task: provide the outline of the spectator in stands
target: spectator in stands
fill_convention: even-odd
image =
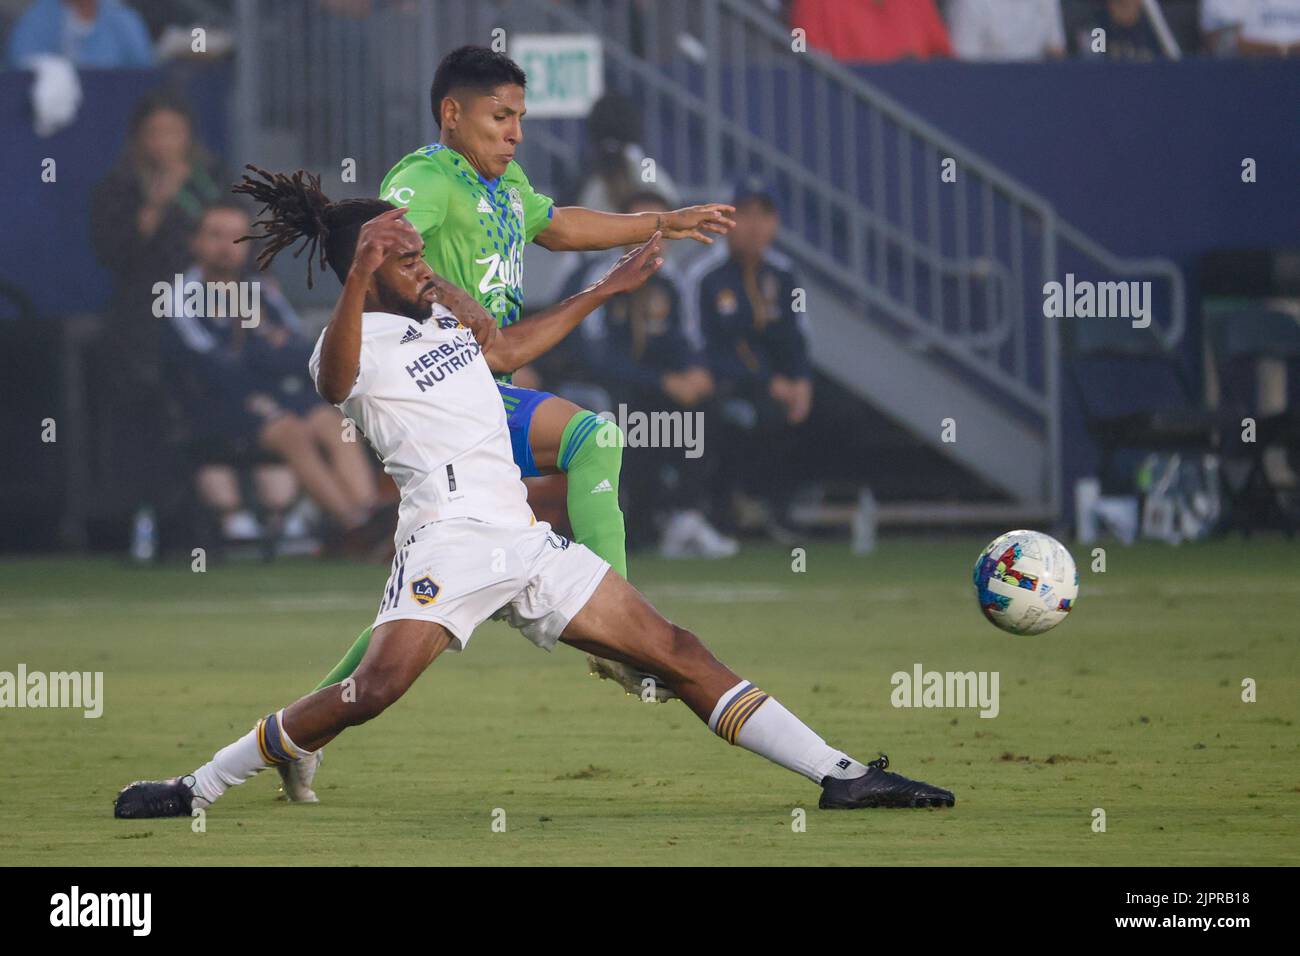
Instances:
[[[641,110],[630,99],[616,92],[609,92],[594,103],[587,119],[588,163],[589,174],[578,188],[576,205],[611,212],[623,208],[632,195],[648,191],[658,192],[674,209],[679,201],[677,190],[666,170],[654,163],[652,179],[646,180],[646,153],[642,143],[643,135]]]
[[[148,31],[142,17],[120,0],[35,0],[15,24],[9,39],[7,63],[14,68],[21,68],[35,55],[46,54],[66,57],[79,67],[100,68],[149,67],[154,59]]]
[[[933,0],[794,0],[791,7],[790,26],[804,30],[808,46],[827,52],[836,59],[851,62],[884,62],[907,58],[925,59],[952,56],[952,49],[946,29]]]
[[[1207,49],[1221,53],[1237,53],[1248,56],[1288,56],[1300,53],[1300,0],[1203,0],[1201,23]]]
[[[735,226],[726,238],[726,247],[712,250],[690,268],[685,284],[694,306],[687,330],[702,337],[710,362],[728,446],[723,457],[726,488],[743,487],[757,495],[767,505],[769,534],[783,543],[794,539],[785,527],[799,469],[798,460],[805,425],[811,410],[813,393],[811,367],[796,289],[800,288],[789,259],[771,248],[781,223],[774,189],[760,178],[750,177],[738,184],[733,201]]]
[[[249,245],[236,241],[250,232],[250,215],[241,205],[225,199],[206,208],[190,245],[193,259],[169,307],[168,366],[169,392],[180,398],[192,433],[210,463],[246,459],[260,452],[284,460],[313,501],[345,532],[360,528],[372,517],[377,500],[376,479],[355,432],[348,441],[341,414],[318,396],[306,370],[313,344],[304,336],[296,314],[270,278],[249,273]],[[205,290],[252,281],[259,282],[257,324],[246,328],[247,317],[222,308],[208,309],[215,297],[188,295],[189,283],[202,283]]]
[[[688,338],[683,325],[681,293],[675,268],[668,262],[638,291],[615,299],[586,318],[580,329],[591,377],[606,390],[618,421],[627,421],[622,413],[674,413],[684,425],[689,416],[698,413],[707,423],[712,417],[713,380],[703,357]],[[696,557],[719,558],[732,556],[739,550],[736,541],[719,533],[705,517],[713,482],[713,467],[721,455],[706,444],[690,450],[680,447],[629,447],[621,484],[634,504],[627,510],[629,539],[635,544],[648,539],[651,524],[661,521],[660,553],[668,558]],[[644,192],[629,197],[621,212],[669,212],[673,207],[656,192]],[[583,278],[594,282],[624,251],[619,250],[601,257]],[[703,438],[703,430],[689,433]]]
[[[93,191],[91,205],[91,237],[98,259],[115,274],[116,281],[110,312],[116,340],[125,360],[135,367],[143,381],[157,381],[157,321],[152,317],[153,283],[168,280],[189,264],[189,244],[206,205],[222,197],[227,179],[216,160],[194,139],[192,121],[186,105],[167,92],[147,94],[137,106],[131,118],[127,141],[118,162]]]
[[[1065,51],[1065,34],[1060,0],[951,0],[947,9],[950,34],[955,55],[964,60],[1007,61],[1030,61],[1061,58]]]
[[[1082,56],[1114,60],[1151,61],[1162,59],[1167,55],[1144,9],[1142,0],[1106,0],[1095,13],[1083,21],[1077,36],[1077,49]],[[1104,31],[1105,53],[1093,51],[1093,33],[1096,29]]]
[[[171,476],[161,474],[156,464],[162,454],[163,402],[159,364],[162,322],[153,315],[154,283],[170,280],[190,264],[189,244],[205,205],[218,199],[227,180],[216,161],[194,139],[192,122],[185,104],[164,91],[145,95],[132,113],[125,145],[116,164],[91,193],[91,238],[97,259],[114,274],[114,285],[106,315],[104,346],[106,385],[101,412],[113,438],[112,474],[126,507],[158,503],[167,493]]]

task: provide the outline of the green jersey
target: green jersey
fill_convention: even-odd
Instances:
[[[425,239],[424,259],[436,273],[475,296],[503,327],[521,319],[523,306],[522,273],[523,247],[547,226],[553,213],[553,199],[534,191],[520,166],[513,160],[498,180],[487,180],[458,152],[442,144],[431,144],[405,156],[389,172],[380,186],[381,199],[409,209],[406,217]]]

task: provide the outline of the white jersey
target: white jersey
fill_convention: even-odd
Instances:
[[[493,524],[526,527],[535,522],[513,455],[504,406],[490,370],[473,335],[442,306],[434,305],[431,316],[423,322],[390,313],[368,312],[362,315],[362,338],[358,376],[349,396],[337,406],[365,435],[400,490],[401,500],[395,541],[399,544],[424,524],[449,518],[472,518]],[[308,365],[313,380],[318,381],[323,331]]]

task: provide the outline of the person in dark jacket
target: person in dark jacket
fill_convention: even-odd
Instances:
[[[586,318],[580,329],[589,376],[611,397],[613,416],[627,434],[628,446],[622,483],[632,502],[627,513],[630,537],[646,541],[658,526],[660,554],[668,558],[733,556],[739,544],[716,530],[706,517],[720,451],[709,446],[705,425],[715,417],[713,380],[705,358],[684,331],[679,276],[668,262],[637,291],[615,299]],[[627,213],[666,212],[671,208],[657,191],[631,194],[620,211]],[[619,250],[598,260],[576,279],[584,286],[604,271],[624,250]]]
[[[195,139],[191,115],[182,100],[165,91],[146,94],[132,112],[126,141],[118,161],[93,190],[90,210],[91,238],[97,259],[114,274],[113,290],[107,310],[102,354],[107,381],[98,411],[110,448],[111,485],[104,494],[120,510],[159,506],[172,495],[177,475],[165,463],[166,399],[160,387],[159,349],[163,322],[152,313],[153,284],[170,280],[190,264],[190,244],[205,206],[225,194],[227,179],[214,159]]]
[[[800,444],[812,406],[813,390],[804,319],[802,293],[789,259],[771,247],[781,224],[775,190],[762,179],[750,177],[738,184],[733,201],[736,225],[722,246],[715,247],[688,268],[685,279],[690,313],[688,332],[703,342],[723,413],[727,449],[724,458],[724,483],[750,491],[767,505],[769,535],[784,542],[794,540],[786,527],[792,494],[799,477]]]

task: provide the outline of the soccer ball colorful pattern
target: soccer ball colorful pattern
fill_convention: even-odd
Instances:
[[[1074,561],[1066,548],[1054,538],[1036,531],[1018,530],[1003,534],[986,547],[976,563],[973,578],[978,602],[983,613],[997,627],[1017,635],[1040,634],[1054,627],[1066,618],[1076,602],[1078,590],[1078,574]]]

